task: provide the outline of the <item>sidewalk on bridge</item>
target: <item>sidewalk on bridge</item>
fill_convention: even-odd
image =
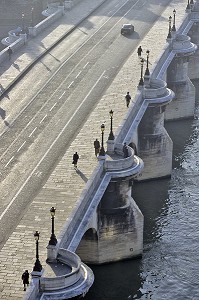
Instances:
[[[42,189],[34,200],[23,218],[0,252],[1,265],[0,268],[0,298],[17,300],[22,298],[24,292],[21,280],[21,273],[27,268],[31,273],[35,259],[35,242],[33,236],[35,230],[40,231],[40,242],[39,246],[40,260],[44,268],[48,270],[46,263],[46,247],[50,238],[51,224],[49,210],[52,206],[56,206],[55,227],[55,232],[57,236],[65,221],[71,212],[80,194],[97,163],[94,153],[93,142],[95,138],[100,138],[100,126],[102,122],[106,121],[105,141],[109,133],[109,109],[114,110],[113,128],[114,133],[124,117],[127,110],[124,97],[128,90],[133,98],[137,91],[137,86],[140,76],[140,62],[135,51],[134,51],[100,101],[72,143]],[[176,19],[176,25],[180,22],[185,13],[186,1],[173,0],[171,5],[167,7],[158,21],[141,42],[138,38],[138,45],[141,44],[144,52],[148,49],[150,50],[150,69],[158,57],[165,43],[168,31],[168,16],[172,15],[173,8],[177,10]],[[29,55],[24,53],[23,50],[21,56],[16,54],[16,63],[23,63],[24,69],[29,62]],[[4,80],[4,84],[14,78],[13,69],[11,65],[0,78]],[[72,156],[75,151],[79,152],[80,158],[78,164],[78,172],[75,171],[72,164]],[[30,48],[30,41],[27,49],[32,52],[36,51]],[[46,45],[48,40],[46,36],[45,41]],[[40,54],[41,48],[37,54]]]

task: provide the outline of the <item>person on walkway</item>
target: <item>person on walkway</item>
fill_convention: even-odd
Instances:
[[[26,291],[26,286],[30,285],[29,284],[29,274],[28,270],[24,270],[26,271],[22,274],[22,279],[24,287],[24,291]]]
[[[77,164],[79,157],[78,153],[76,151],[75,154],[73,156],[73,160],[72,164],[74,164],[74,168],[77,169]]]
[[[128,156],[128,149],[126,143],[126,141],[123,146],[123,150],[124,158],[127,158]]]
[[[131,97],[128,91],[126,95],[127,96],[125,96],[127,108],[128,108],[130,103]]]
[[[10,61],[11,59],[11,57],[13,52],[11,48],[9,47],[7,51],[9,58]]]
[[[141,46],[139,46],[137,52],[139,58],[141,58],[141,55],[143,51]]]
[[[99,153],[100,149],[100,143],[97,138],[94,142],[94,143],[95,154],[96,158]]]

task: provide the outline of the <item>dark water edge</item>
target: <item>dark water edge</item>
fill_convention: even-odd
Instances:
[[[131,299],[176,300],[199,299],[199,277],[198,273],[199,263],[199,223],[198,219],[199,211],[199,155],[198,157],[199,143],[198,139],[199,133],[199,122],[198,118],[199,114],[197,110],[198,100],[196,106],[196,114],[194,119],[168,122],[164,125],[174,143],[173,154],[173,168],[171,178],[133,184],[133,196],[145,217],[144,224],[144,251],[142,259],[131,260],[100,266],[91,266],[95,276],[95,282],[87,294],[84,298],[86,300],[119,300]],[[194,82],[196,89],[196,99],[199,99],[199,80]]]

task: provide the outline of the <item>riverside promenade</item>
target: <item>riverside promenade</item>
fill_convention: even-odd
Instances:
[[[15,300],[22,299],[24,293],[21,278],[22,272],[27,268],[31,273],[35,260],[35,241],[33,235],[36,229],[40,232],[39,251],[40,257],[40,261],[45,271],[44,275],[49,272],[46,263],[46,247],[50,238],[51,228],[51,219],[49,211],[52,206],[56,207],[55,226],[55,233],[57,237],[60,231],[73,208],[81,193],[97,162],[94,152],[93,143],[94,139],[101,139],[100,124],[105,121],[106,128],[105,133],[105,140],[107,140],[110,128],[109,110],[114,110],[113,129],[114,134],[125,116],[127,109],[124,97],[127,91],[131,93],[132,101],[137,91],[137,87],[140,77],[140,62],[137,56],[137,50],[136,48],[103,96],[99,103],[90,115],[83,127],[77,135],[69,148],[53,171],[48,180],[32,203],[14,231],[5,244],[0,253],[1,264],[0,267],[0,299],[11,299]],[[5,91],[12,83],[30,64],[40,56],[45,49],[49,49],[67,30],[69,30],[103,1],[97,0],[84,0],[82,4],[78,4],[63,16],[62,20],[55,23],[47,30],[34,39],[29,40],[27,45],[13,55],[11,64],[7,59],[0,67],[0,83]],[[144,53],[143,57],[145,57],[146,49],[150,50],[149,67],[151,69],[165,45],[168,32],[168,18],[172,13],[174,8],[177,11],[176,16],[176,26],[177,28],[185,14],[185,9],[188,1],[182,1],[174,0],[164,11],[162,15],[148,33],[143,40],[137,40],[137,44],[142,46]],[[72,155],[76,150],[80,157],[78,164],[78,172],[75,171],[72,164]],[[1,101],[1,107],[3,107],[7,99],[3,98]],[[68,22],[63,22],[65,17]],[[20,68],[15,68],[16,63]],[[3,126],[4,120],[2,120],[1,126]],[[41,44],[46,47],[40,47]]]

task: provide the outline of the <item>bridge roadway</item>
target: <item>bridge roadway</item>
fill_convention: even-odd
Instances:
[[[51,228],[51,224],[49,210],[51,206],[56,206],[56,210],[55,227],[57,236],[63,226],[64,222],[71,212],[80,194],[93,170],[97,163],[94,153],[93,144],[93,140],[100,137],[100,126],[103,121],[106,121],[105,141],[109,133],[109,118],[108,113],[110,109],[114,109],[113,130],[115,131],[124,117],[127,109],[125,104],[124,97],[126,92],[129,90],[133,98],[137,90],[137,86],[140,76],[140,64],[135,51],[125,64],[109,88],[105,93],[97,106],[91,114],[83,127],[52,173],[48,180],[34,200],[12,234],[4,245],[0,253],[1,262],[0,271],[0,299],[21,299],[24,293],[22,287],[21,278],[21,274],[24,269],[31,271],[35,260],[35,245],[33,234],[35,230],[40,231],[40,242],[39,246],[40,260],[43,266],[46,270],[45,275],[51,273],[45,262],[46,256],[46,248],[50,236]],[[23,49],[13,56],[14,64],[5,61],[1,71],[0,82],[5,89],[9,86],[16,77],[31,63],[31,59],[35,58],[45,49],[36,49],[35,45],[43,43],[47,48],[60,37],[64,33],[59,26],[51,34],[50,30],[45,33],[46,37],[42,36],[37,37],[29,43],[27,51],[31,51],[31,56],[25,55]],[[159,55],[161,50],[165,44],[168,31],[168,16],[172,15],[173,8],[177,10],[176,19],[176,26],[178,27],[184,15],[187,1],[172,1],[171,6],[168,6],[162,15],[142,41],[137,41],[141,43],[144,53],[148,48],[150,51],[150,67],[152,67]],[[70,11],[71,24],[75,24],[82,15],[90,11],[90,0],[85,0],[83,4],[77,6]],[[78,151],[80,158],[78,165],[79,170],[77,173],[73,168],[71,157],[75,151]],[[92,0],[93,5],[100,2]],[[69,25],[65,25],[65,30],[69,29]],[[39,179],[39,172],[35,175]]]

